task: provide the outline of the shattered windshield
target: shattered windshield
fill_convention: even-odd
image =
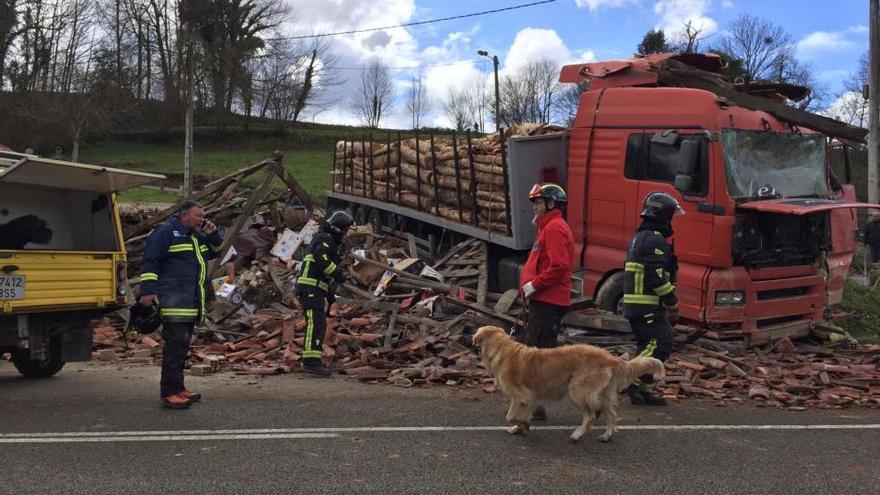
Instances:
[[[825,166],[826,150],[824,137],[820,135],[802,135],[749,130],[723,129],[722,136],[726,179],[729,193],[735,199],[749,199],[763,197],[766,191],[772,191],[773,197],[802,197],[806,196],[821,197],[827,196],[826,170]]]

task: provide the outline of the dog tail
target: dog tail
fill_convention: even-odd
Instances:
[[[650,374],[657,380],[662,379],[665,375],[665,369],[663,364],[659,359],[648,357],[636,357],[628,361],[622,361],[614,371],[614,377],[615,381],[618,385],[618,389],[624,388],[636,378],[643,375]]]

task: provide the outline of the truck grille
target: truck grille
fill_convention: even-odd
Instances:
[[[788,298],[802,296],[809,294],[810,290],[810,287],[796,287],[792,288],[788,288],[760,291],[757,294],[757,301],[763,301]]]

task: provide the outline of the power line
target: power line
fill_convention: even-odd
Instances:
[[[266,39],[270,41],[295,40],[335,36],[355,34],[398,28],[409,27],[447,21],[473,17],[521,9],[534,6],[556,2],[556,0],[542,0],[534,2],[496,9],[465,14],[441,18],[418,21],[388,26],[320,34],[290,36],[271,38]]]

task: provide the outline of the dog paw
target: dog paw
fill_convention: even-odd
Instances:
[[[520,425],[515,425],[508,428],[507,431],[510,434],[515,434],[513,435],[521,434],[525,431],[523,427]]]
[[[572,434],[569,438],[570,443],[575,444],[577,444],[581,438],[581,436],[576,434]]]
[[[611,441],[612,437],[612,433],[602,433],[598,438],[599,442],[607,443]]]

